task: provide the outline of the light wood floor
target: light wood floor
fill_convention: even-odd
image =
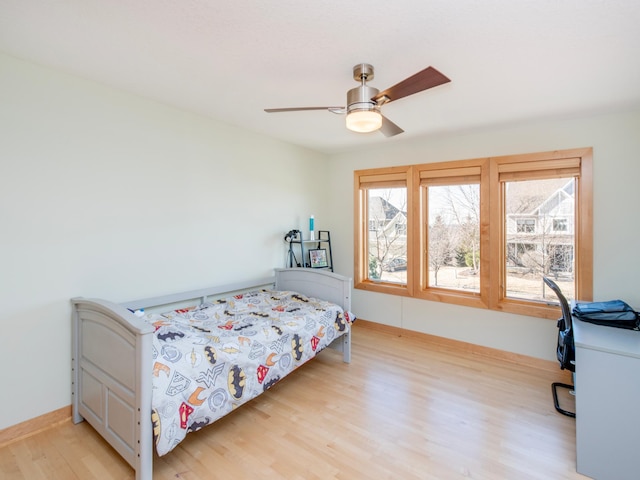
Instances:
[[[172,452],[154,460],[154,479],[234,479],[340,479],[519,479],[587,479],[575,472],[575,420],[554,412],[550,382],[565,379],[561,372],[508,363],[414,337],[401,337],[355,324],[352,364],[344,364],[340,353],[328,349],[258,398],[213,425],[191,435]],[[78,425],[67,421],[35,435],[14,442],[0,449],[0,479],[66,479],[134,479],[133,470],[84,422]]]

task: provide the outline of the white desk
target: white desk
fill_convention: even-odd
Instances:
[[[576,350],[576,433],[577,471],[598,480],[640,480],[640,332],[596,325],[580,321],[573,317],[573,325]]]

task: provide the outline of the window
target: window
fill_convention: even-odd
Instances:
[[[427,218],[423,234],[426,240],[420,243],[426,244],[426,268],[428,272],[424,286],[429,289],[449,289],[476,293],[480,292],[480,222],[481,218],[480,203],[480,165],[470,165],[460,168],[450,168],[446,166],[436,165],[434,169],[420,169],[422,192],[426,202],[425,214]]]
[[[407,291],[408,244],[407,240],[408,224],[408,190],[409,168],[395,169],[380,169],[371,175],[361,175],[356,178],[358,197],[356,204],[359,210],[356,216],[361,219],[361,223],[356,223],[356,237],[361,239],[362,247],[358,252],[359,264],[363,270],[361,276],[367,279],[373,290],[378,285],[385,284],[386,288],[403,293]],[[366,233],[360,226],[369,225]]]
[[[557,300],[553,293],[544,288],[543,275],[552,276],[568,298],[590,299],[592,294],[592,227],[591,148],[532,154],[355,171],[356,214],[355,218],[356,288],[551,318],[557,317],[557,309],[549,306]]]
[[[568,228],[567,225],[568,220],[565,218],[554,218],[553,221],[553,231],[560,232],[566,232]]]
[[[535,219],[520,218],[516,219],[517,229],[517,233],[535,233]]]
[[[506,220],[507,226],[505,240],[508,252],[506,260],[506,297],[517,299],[545,300],[546,286],[540,281],[541,275],[552,275],[567,298],[575,298],[573,276],[573,253],[575,237],[572,231],[557,229],[558,219],[554,218],[560,214],[569,217],[561,219],[566,223],[569,218],[573,224],[575,210],[575,177],[566,175],[555,178],[544,178],[529,180],[504,181]],[[528,218],[518,218],[516,232],[511,231],[508,226],[513,224],[509,217],[522,215],[524,211]],[[539,174],[535,172],[528,172],[533,177]]]
[[[391,273],[397,271],[394,267],[399,259],[406,259],[407,252],[406,231],[406,218],[407,214],[406,201],[406,187],[390,187],[388,188],[372,188],[367,190],[367,211],[370,223],[375,223],[377,228],[369,231],[368,242],[369,274],[372,279],[406,284],[406,274],[397,275]]]

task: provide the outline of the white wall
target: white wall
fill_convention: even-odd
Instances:
[[[418,139],[396,137],[377,147],[333,156],[325,156],[0,54],[0,325],[2,329],[0,429],[70,404],[70,297],[95,296],[121,301],[268,275],[273,267],[285,264],[284,233],[293,228],[306,229],[308,214],[315,213],[317,228],[331,229],[336,272],[353,276],[353,173],[355,169],[594,146],[595,298],[622,298],[640,308],[640,291],[636,280],[640,266],[637,252],[640,163],[640,111],[486,129],[480,132]],[[540,319],[360,291],[353,292],[353,311],[361,318],[547,359],[554,360],[555,322]],[[321,178],[312,184],[303,181],[312,176]]]
[[[640,109],[627,112],[534,122],[516,125],[488,128],[482,131],[418,139],[389,139],[385,145],[332,156],[331,162],[332,194],[332,236],[346,240],[347,248],[342,248],[334,255],[338,273],[351,274],[353,270],[353,171],[359,169],[434,162],[584,147],[594,147],[594,296],[596,300],[622,298],[640,310],[640,257],[637,240],[640,236],[640,185]],[[555,321],[355,290],[352,307],[356,315],[367,320],[555,361],[556,328]]]
[[[121,301],[271,275],[273,268],[285,266],[284,234],[292,228],[307,228],[308,214],[315,213],[318,228],[328,228],[323,202],[326,182],[325,156],[0,54],[0,327],[2,332],[0,429],[70,404],[70,297],[94,296]],[[314,184],[303,181],[314,176]]]

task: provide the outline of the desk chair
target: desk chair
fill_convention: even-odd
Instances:
[[[560,369],[566,369],[575,374],[575,347],[573,335],[573,328],[571,311],[568,303],[557,284],[548,277],[543,277],[543,281],[552,289],[557,296],[562,310],[562,316],[557,322],[558,331],[557,350],[557,358],[560,364]],[[563,388],[568,389],[570,393],[575,395],[574,385],[557,382],[551,383],[555,409],[561,414],[575,418],[575,413],[561,408],[558,401],[558,388]]]

